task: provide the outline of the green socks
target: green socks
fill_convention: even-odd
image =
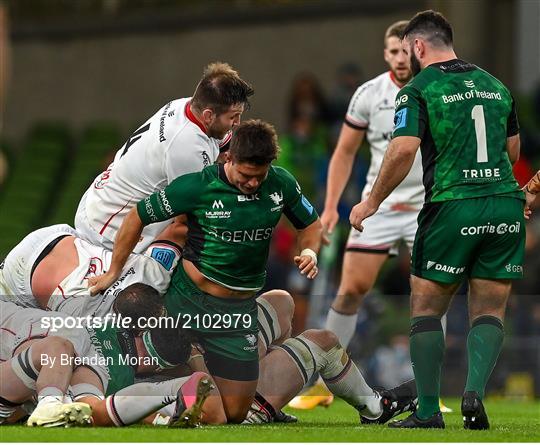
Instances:
[[[416,317],[411,319],[410,344],[410,351],[412,363],[418,391],[418,408],[416,412],[417,417],[421,419],[426,419],[440,411],[439,406],[440,380],[442,361],[443,363],[445,345],[444,336],[440,319],[436,317]]]
[[[501,350],[504,336],[503,325],[502,321],[495,317],[491,316],[481,316],[475,320],[469,332],[467,341],[468,359],[468,373],[465,391],[476,391],[481,399],[484,397],[485,388],[488,380],[494,368]]]

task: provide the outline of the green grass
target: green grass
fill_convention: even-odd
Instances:
[[[168,429],[163,427],[95,428],[50,429],[29,428],[22,426],[0,426],[0,442],[59,442],[63,441],[76,442],[185,442],[307,442],[311,441],[322,442],[474,442],[540,442],[540,402],[527,402],[487,401],[486,406],[493,427],[488,431],[463,431],[458,399],[449,399],[444,402],[453,409],[455,413],[445,414],[446,430],[392,430],[385,426],[363,426],[359,424],[357,413],[340,400],[327,409],[321,407],[311,411],[288,410],[299,416],[299,423],[290,425],[239,426],[205,427],[193,430]]]

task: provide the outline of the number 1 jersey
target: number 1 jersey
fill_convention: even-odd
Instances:
[[[413,78],[397,95],[393,137],[412,136],[421,138],[421,146],[423,170],[423,180],[426,193],[426,202],[435,202],[503,194],[512,194],[521,199],[523,195],[514,177],[506,148],[507,138],[518,134],[519,128],[514,101],[508,89],[492,75],[474,65],[458,59],[429,65]]]

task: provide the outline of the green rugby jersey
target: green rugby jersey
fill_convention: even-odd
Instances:
[[[265,269],[272,233],[283,212],[297,229],[303,229],[317,220],[318,216],[314,208],[302,193],[300,187],[292,175],[283,168],[271,166],[267,176],[256,193],[245,195],[228,181],[223,165],[212,165],[199,172],[180,176],[164,189],[139,202],[137,206],[138,213],[144,225],[165,220],[181,214],[187,214],[189,233],[183,256],[193,263],[206,278],[234,290],[258,290],[263,287],[266,275]],[[174,285],[176,273],[171,279]]]
[[[393,137],[410,136],[420,137],[424,175],[423,179],[426,195],[426,203],[478,197],[490,195],[509,194],[524,198],[514,177],[506,149],[506,138],[518,134],[519,130],[514,101],[509,91],[501,82],[485,71],[474,65],[457,59],[430,65],[417,74],[397,95]]]
[[[107,371],[109,378],[108,382],[103,382],[106,387],[105,395],[110,395],[128,386],[134,384],[135,378],[136,366],[130,366],[130,357],[138,361],[133,335],[123,330],[108,326],[104,329],[97,329],[87,328],[92,344],[98,353],[103,358],[102,365]]]

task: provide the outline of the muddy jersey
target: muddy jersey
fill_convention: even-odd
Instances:
[[[85,194],[77,213],[84,213],[84,220],[94,233],[108,240],[113,241],[124,217],[137,202],[157,191],[161,190],[179,176],[198,171],[215,162],[220,152],[220,146],[224,146],[230,138],[230,133],[222,142],[207,135],[204,126],[193,114],[190,107],[190,97],[169,102],[132,134],[125,144],[118,151],[108,169],[96,178]],[[143,239],[138,251],[143,251],[162,229],[168,224],[164,222],[148,228],[142,233]],[[88,228],[78,224],[76,219],[76,228],[84,238]],[[96,237],[86,235],[88,241],[96,242]]]
[[[424,175],[423,180],[426,193],[426,202],[434,202],[506,194],[523,199],[523,194],[514,178],[506,147],[507,137],[518,134],[519,130],[514,101],[508,89],[492,75],[474,65],[458,59],[433,64],[422,70],[410,83],[400,90],[396,100],[395,128],[392,137],[411,136],[420,137]]]
[[[272,166],[257,192],[246,196],[228,181],[224,165],[213,165],[200,172],[178,178],[164,190],[141,201],[137,206],[138,214],[145,225],[158,222],[186,212],[188,219],[188,238],[184,251],[184,257],[193,263],[206,278],[234,290],[259,290],[263,286],[266,274],[265,269],[272,233],[283,213],[297,229],[303,229],[318,219],[317,212],[301,191],[300,187],[292,175],[283,168]],[[172,279],[174,284],[176,273]]]
[[[356,91],[351,99],[344,123],[353,128],[366,131],[366,137],[370,145],[371,159],[364,189],[361,198],[365,199],[371,190],[380,170],[384,156],[392,135],[394,116],[394,104],[399,87],[395,82],[393,75],[390,71],[382,74],[360,86]],[[418,153],[410,172],[399,186],[386,198],[380,207],[389,209],[393,204],[403,203],[420,208],[424,198],[424,188],[422,182],[422,166],[420,153]]]

